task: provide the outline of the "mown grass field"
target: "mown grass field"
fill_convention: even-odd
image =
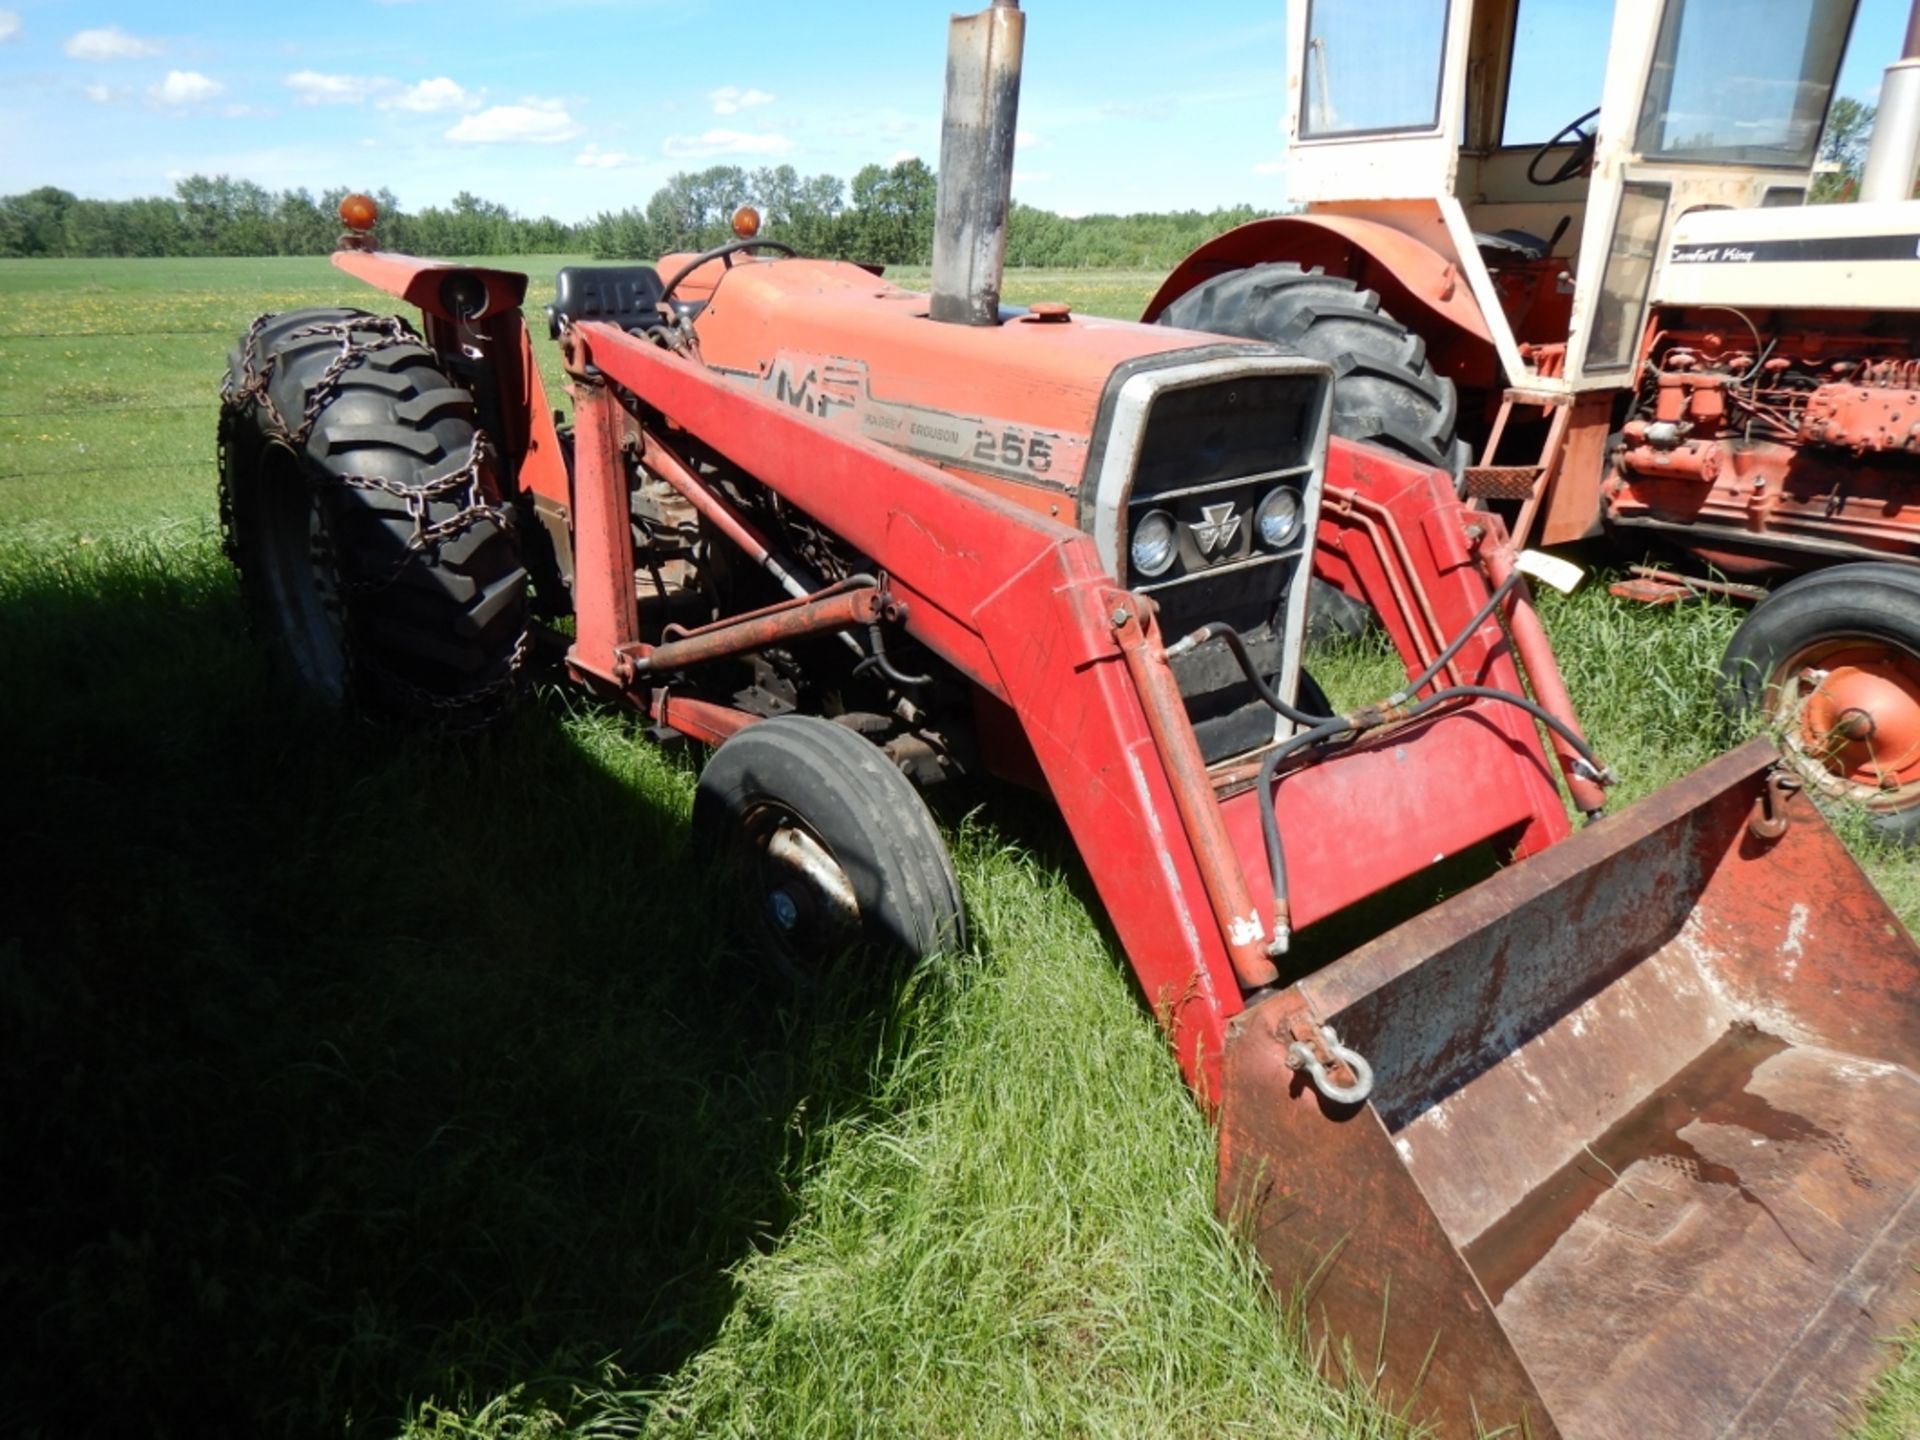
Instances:
[[[548,689],[501,733],[463,744],[374,730],[303,710],[247,638],[213,518],[214,401],[227,347],[257,312],[320,303],[383,304],[318,260],[0,263],[0,1043],[7,1104],[7,1223],[0,1277],[14,1336],[0,1372],[0,1430],[29,1435],[1395,1436],[1394,1418],[1325,1387],[1241,1246],[1212,1218],[1212,1142],[1042,806],[994,792],[942,797],[977,938],[970,952],[897,976],[843,975],[797,1007],[773,1003],[736,931],[737,901],[690,862],[683,838],[698,756],[654,748],[632,721]],[[1594,587],[1545,609],[1582,714],[1633,799],[1731,743],[1708,695],[1714,661],[1739,615],[1723,606],[1638,610]],[[1009,297],[1135,315],[1157,275],[1011,276]],[[1879,1440],[1920,1434],[1920,1361],[1910,1347],[1855,1432]],[[1920,917],[1917,865],[1854,837],[1866,865],[1910,926]],[[1315,659],[1336,695],[1386,683],[1392,667],[1367,647]],[[559,261],[529,261],[539,296]]]

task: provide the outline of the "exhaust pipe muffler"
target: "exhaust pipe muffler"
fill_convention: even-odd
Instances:
[[[998,324],[1011,188],[1025,22],[1017,0],[995,0],[990,9],[951,19],[932,261],[931,318],[939,322],[979,326]]]

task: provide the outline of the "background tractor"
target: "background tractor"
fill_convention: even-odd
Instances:
[[[378,251],[370,206],[349,202],[339,267],[419,308],[422,325],[338,309],[262,318],[232,356],[221,431],[223,508],[245,592],[312,695],[456,725],[487,719],[534,664],[714,749],[697,786],[694,838],[740,877],[738,925],[790,979],[848,951],[922,955],[965,943],[965,906],[922,787],[986,775],[1039,790],[1058,809],[1152,1012],[1220,1133],[1219,1206],[1334,1343],[1329,1363],[1452,1436],[1507,1422],[1576,1438],[1803,1432],[1858,1392],[1889,1334],[1920,1312],[1920,954],[1763,741],[1596,825],[1610,773],[1581,735],[1500,517],[1465,505],[1448,468],[1331,434],[1333,369],[1286,346],[999,303],[1024,16],[1005,2],[952,23],[932,294],[903,290],[861,266],[793,257],[739,216],[739,239],[702,254],[561,272],[549,313],[576,406],[570,428],[555,425],[522,316],[525,276]],[[1317,571],[1375,609],[1401,652],[1407,681],[1380,702],[1336,712],[1302,667],[1309,585]],[[1434,892],[1444,860],[1453,897],[1395,924]]]
[[[1294,0],[1289,9],[1288,179],[1302,212],[1245,225],[1204,245],[1173,270],[1144,315],[1165,324],[1282,342],[1336,367],[1335,430],[1452,470],[1468,498],[1500,507],[1520,543],[1564,544],[1607,533],[1622,547],[1678,551],[1693,577],[1647,568],[1627,590],[1658,601],[1712,588],[1762,600],[1723,657],[1724,698],[1735,711],[1765,710],[1811,785],[1864,806],[1884,834],[1920,841],[1920,201],[1910,199],[1920,138],[1920,4],[1885,82],[1859,204],[1804,204],[1856,0],[1618,0],[1611,8],[1580,0]],[[1773,594],[1710,576],[1785,583]]]

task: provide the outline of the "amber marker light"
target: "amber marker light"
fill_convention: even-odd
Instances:
[[[355,193],[347,196],[341,201],[338,212],[341,222],[348,230],[363,234],[371,231],[378,220],[378,207],[372,198],[364,194]]]
[[[753,206],[743,206],[733,214],[731,222],[732,232],[740,239],[752,239],[758,235],[761,224],[761,215]]]

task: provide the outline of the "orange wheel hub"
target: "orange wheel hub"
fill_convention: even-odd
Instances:
[[[1826,640],[1794,654],[1778,671],[1776,715],[1808,758],[1820,764],[1839,790],[1875,809],[1894,809],[1920,802],[1920,656],[1891,642],[1855,637]]]

